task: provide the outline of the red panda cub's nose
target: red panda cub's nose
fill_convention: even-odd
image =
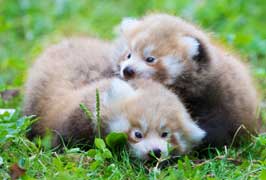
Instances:
[[[161,150],[159,149],[154,149],[150,151],[149,154],[150,157],[154,158],[154,155],[156,158],[160,158],[161,156]]]
[[[129,79],[134,77],[135,73],[136,72],[132,69],[134,68],[132,68],[128,66],[129,67],[127,67],[123,70],[123,74],[125,78]]]

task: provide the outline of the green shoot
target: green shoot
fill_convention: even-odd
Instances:
[[[93,115],[91,111],[83,104],[81,102],[80,107],[81,109],[85,114],[89,120],[93,119]]]
[[[96,111],[97,125],[98,134],[98,138],[101,138],[101,124],[100,109],[100,98],[99,91],[100,90],[96,89]]]

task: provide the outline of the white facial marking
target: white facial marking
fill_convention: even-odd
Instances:
[[[120,116],[112,118],[110,122],[109,123],[109,128],[110,132],[126,132],[128,131],[130,127],[130,123],[129,122],[126,118],[122,116]]]
[[[142,132],[144,132],[145,133],[148,129],[148,124],[146,119],[144,118],[143,117],[140,121],[140,124]]]
[[[125,68],[129,66],[129,67],[133,68],[137,75],[139,75],[143,78],[149,78],[155,73],[154,69],[146,64],[145,62],[134,55],[132,54],[130,59],[126,60],[121,62],[120,67],[120,76],[123,78],[125,78],[123,72]]]
[[[150,45],[146,47],[145,47],[143,51],[143,52],[144,57],[148,57],[153,55],[151,53],[155,48],[155,46],[154,45]]]
[[[177,76],[178,76],[182,73],[184,66],[177,58],[178,57],[175,57],[170,55],[168,56],[163,57],[164,60],[162,61],[170,77],[165,83],[168,85],[173,84],[175,80]]]
[[[182,43],[186,45],[187,45],[188,50],[188,54],[191,58],[195,56],[196,55],[198,55],[199,51],[198,52],[199,46],[199,42],[194,38],[189,36],[185,36],[181,38]]]
[[[151,136],[144,139],[139,142],[134,144],[130,144],[133,149],[132,150],[135,155],[140,158],[143,159],[147,158],[149,152],[155,149],[160,149],[162,154],[162,157],[164,157],[168,155],[168,144],[166,140],[163,140],[160,138],[153,137],[151,134]]]
[[[106,104],[114,103],[120,100],[124,100],[125,98],[132,97],[137,95],[137,92],[126,82],[117,78],[113,79],[115,80],[112,80],[110,88],[103,94],[103,104],[108,105]]]
[[[139,22],[138,20],[134,18],[126,17],[125,19],[124,17],[120,25],[120,30],[122,33],[133,28],[137,26]]]
[[[161,129],[165,127],[166,123],[166,119],[161,119],[160,122],[160,127],[159,125],[160,129]]]
[[[174,136],[176,139],[176,140],[178,143],[182,152],[183,152],[187,151],[188,147],[187,143],[186,142],[182,137],[180,134],[181,133],[176,132],[175,131]]]
[[[124,77],[125,79],[124,74],[123,72],[125,68],[129,66],[132,67],[133,65],[136,66],[134,62],[138,62],[135,60],[135,61],[131,58],[133,58],[132,55],[133,56],[132,54],[130,59],[131,60],[126,60],[121,62],[120,65],[120,75],[123,79]]]

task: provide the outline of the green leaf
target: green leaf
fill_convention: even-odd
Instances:
[[[100,165],[102,163],[99,161],[94,161],[96,162],[92,162],[90,166],[90,169],[93,170],[97,169]]]
[[[266,180],[266,170],[265,169],[261,171],[260,178],[262,180]]]
[[[99,149],[103,149],[106,148],[105,142],[101,139],[99,138],[95,138],[95,142],[94,142],[96,147]]]
[[[113,132],[109,134],[108,134],[105,139],[107,145],[113,149],[118,146],[120,146],[126,144],[128,136],[127,138],[127,134],[123,133],[119,133]]]
[[[72,149],[68,149],[67,152],[70,153],[77,153],[81,152],[80,148],[70,148]]]
[[[95,161],[104,162],[104,158],[100,152],[98,152],[95,156],[95,158],[94,156]]]
[[[109,149],[105,149],[105,150],[102,155],[104,155],[102,156],[106,159],[108,159],[112,158],[112,154]]]
[[[93,157],[95,156],[97,152],[96,149],[91,149],[87,152],[88,156]]]

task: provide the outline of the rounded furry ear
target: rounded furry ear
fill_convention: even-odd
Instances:
[[[187,48],[188,52],[187,52],[189,57],[193,60],[198,62],[207,60],[207,55],[206,50],[203,43],[198,39],[190,36],[185,36],[181,38],[181,42],[187,46]]]
[[[179,145],[181,152],[185,152],[191,150],[191,148],[192,148],[200,144],[205,136],[206,136],[206,132],[202,129],[192,120],[190,116],[187,112],[183,112],[182,114],[182,118],[181,129],[183,130],[178,130],[178,131],[173,133],[173,134]]]
[[[196,144],[201,142],[202,140],[206,135],[206,131],[205,131],[202,129],[192,120],[190,115],[186,112],[183,113],[183,118],[184,120],[182,125],[185,133],[184,133],[188,140]]]
[[[193,142],[196,143],[200,143],[205,136],[206,136],[206,132],[198,126],[195,122],[191,121],[186,123],[186,127],[188,131],[188,135],[187,133],[189,139]]]
[[[140,21],[134,18],[126,17],[125,19],[124,17],[120,25],[120,32],[123,33],[126,31],[127,31],[137,26],[139,22]]]
[[[125,81],[121,80],[117,78],[116,78],[112,80],[110,87],[104,94],[103,97],[103,102],[105,105],[117,102],[118,101],[126,99],[124,98],[132,97],[137,95],[137,92]]]

